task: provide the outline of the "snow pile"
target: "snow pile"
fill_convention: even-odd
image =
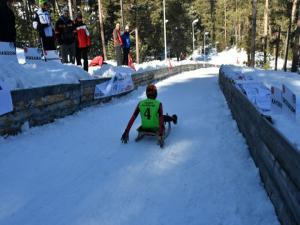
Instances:
[[[247,62],[247,55],[245,51],[244,50],[240,50],[235,47],[217,54],[210,56],[210,58],[208,61],[208,63],[212,63],[216,65],[228,64],[235,65],[245,65],[245,62]]]
[[[299,136],[300,130],[300,77],[297,73],[285,72],[281,71],[261,70],[249,68],[233,66],[223,66],[222,69],[226,75],[232,79],[236,80],[240,77],[246,77],[246,82],[260,82],[264,85],[270,90],[272,86],[282,89],[283,84],[291,90],[296,96],[297,101],[296,104],[296,120],[293,120],[283,113],[279,114],[271,111],[269,112],[274,122],[275,127],[277,127],[289,140],[292,143],[300,150],[300,140]]]
[[[131,74],[137,72],[143,72],[160,69],[165,68],[171,68],[175,66],[198,63],[190,60],[186,60],[178,61],[174,59],[171,59],[167,61],[162,61],[156,60],[139,64],[135,64],[136,71],[135,71],[130,68],[126,66],[118,66],[120,72],[125,72],[126,70]],[[115,61],[106,61],[107,64],[105,64],[101,67],[99,66],[89,67],[89,73],[93,76],[99,77],[103,77],[107,76],[106,71],[116,67],[116,65]]]
[[[41,61],[37,61],[31,64],[26,64],[23,50],[17,49],[18,60],[12,60],[11,57],[1,57],[0,64],[1,64],[0,71],[0,79],[6,86],[12,90],[18,89],[38,87],[42,86],[51,85],[71,83],[78,83],[79,80],[92,79],[90,75],[81,68],[74,65],[67,65],[52,61],[47,62]]]
[[[111,64],[103,64],[101,68],[100,66],[89,67],[89,72],[92,76],[96,78],[105,77],[111,77],[118,73],[125,74],[133,74],[135,71],[132,69],[126,66],[115,66]]]

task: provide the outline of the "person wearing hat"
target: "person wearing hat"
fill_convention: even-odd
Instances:
[[[84,63],[84,70],[87,71],[88,71],[88,49],[90,46],[91,45],[90,36],[89,32],[85,23],[83,23],[82,14],[80,13],[78,13],[75,20],[76,36],[76,59],[77,65],[82,65],[81,63],[81,59],[83,59]]]
[[[62,61],[64,63],[68,63],[70,62],[74,64],[75,62],[75,39],[76,31],[74,23],[70,18],[69,16],[69,12],[68,7],[64,7],[62,12],[64,12],[62,14],[57,21],[55,25],[55,33],[57,41],[60,46]]]
[[[43,50],[56,50],[55,43],[54,29],[53,29],[51,17],[49,10],[49,6],[48,0],[39,0],[39,3],[40,7],[35,13],[33,23],[33,28],[38,31],[42,46]]]
[[[128,55],[130,51],[131,44],[130,39],[129,27],[127,24],[125,27],[125,31],[122,35],[123,49],[123,65],[129,66],[128,65]]]
[[[157,133],[161,140],[165,132],[164,122],[172,122],[177,125],[177,115],[173,115],[171,116],[167,115],[163,115],[163,110],[162,103],[156,99],[157,97],[157,87],[153,84],[149,84],[146,89],[146,94],[147,98],[139,102],[133,114],[130,119],[126,128],[122,135],[121,139],[122,143],[127,143],[129,139],[129,133],[132,126],[136,118],[140,114],[142,123],[139,129],[140,130],[148,131]]]
[[[10,0],[1,0],[0,3],[0,31],[1,29],[0,36],[0,41],[3,42],[16,42],[16,34],[15,21],[15,17],[13,12],[11,8],[11,3],[14,1]]]

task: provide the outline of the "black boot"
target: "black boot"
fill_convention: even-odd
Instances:
[[[177,115],[175,114],[173,115],[172,116],[172,120],[174,124],[177,124]]]

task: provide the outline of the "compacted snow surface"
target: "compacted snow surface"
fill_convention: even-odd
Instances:
[[[217,83],[218,68],[210,68],[181,74],[158,83],[159,99],[164,103],[164,113],[178,113],[178,125],[174,125],[162,151],[153,138],[147,138],[135,144],[134,140],[139,120],[135,122],[130,134],[129,144],[121,144],[120,137],[138,101],[145,97],[144,91],[145,87],[140,87],[130,94],[106,104],[82,110],[76,114],[59,120],[52,124],[27,130],[16,137],[0,138],[0,225],[7,225],[163,225],[279,225],[273,206],[260,182],[258,171],[250,156],[244,139],[239,132]]]

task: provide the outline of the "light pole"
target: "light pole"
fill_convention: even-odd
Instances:
[[[210,34],[208,33],[210,32],[204,32],[204,58],[206,61],[206,54],[205,50],[206,40],[206,35]]]
[[[167,48],[166,33],[166,22],[167,24],[166,17],[165,2],[165,0],[163,0],[163,13],[164,19],[163,17],[164,21],[163,20],[164,24],[164,39],[165,55],[165,62],[167,59]]]
[[[192,55],[194,53],[195,43],[194,45],[195,40],[194,33],[194,26],[199,20],[200,19],[195,19],[192,23],[192,34],[193,42],[193,46],[192,51],[193,49]]]

